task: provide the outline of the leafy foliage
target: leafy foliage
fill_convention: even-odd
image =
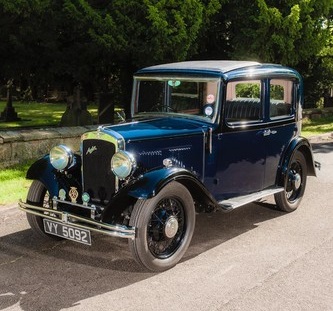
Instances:
[[[314,1],[304,0],[299,1],[289,0],[278,1],[270,0],[258,0],[252,1],[240,0],[222,2],[222,9],[215,14],[210,23],[210,27],[203,32],[202,38],[205,42],[198,56],[203,55],[207,58],[251,59],[266,62],[279,63],[297,68],[305,78],[306,86],[305,90],[307,99],[315,102],[333,82],[328,78],[333,76],[332,67],[333,62],[332,45],[332,24],[333,0]]]
[[[127,105],[130,99],[130,92],[133,72],[138,68],[163,62],[179,61],[187,59],[254,59],[259,61],[280,63],[297,68],[306,79],[306,83],[312,83],[311,95],[315,101],[332,82],[333,61],[332,42],[332,26],[333,0],[312,1],[306,0],[285,0],[281,1],[267,0],[141,0],[0,0],[0,58],[0,79],[4,81],[14,77],[17,86],[23,90],[31,86],[34,98],[42,97],[49,85],[70,92],[80,83],[91,100],[95,92],[104,91],[111,92],[117,104]]]
[[[251,98],[260,98],[260,83],[240,83],[236,85],[236,97]]]

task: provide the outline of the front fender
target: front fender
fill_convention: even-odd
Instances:
[[[66,175],[55,170],[50,161],[49,155],[44,156],[32,164],[28,170],[26,176],[27,179],[38,180],[44,184],[49,193],[51,198],[54,196],[58,196],[59,190],[61,188],[69,189],[69,185],[76,186],[80,191],[81,187],[81,183],[80,181],[81,177],[80,173],[81,161],[79,155],[74,155],[75,159],[75,166],[68,171],[69,174]]]
[[[133,206],[138,199],[148,199],[154,197],[168,183],[175,180],[185,185],[196,201],[200,195],[201,202],[205,198],[211,197],[210,195],[203,185],[193,173],[183,168],[175,167],[169,167],[171,168],[162,167],[148,172],[141,176],[137,179],[133,180],[118,191],[118,192],[111,200],[104,210],[102,217],[103,222],[109,223],[115,220],[120,221],[124,214],[129,213],[125,211],[130,207]],[[213,198],[207,200],[211,201]]]
[[[207,205],[212,205],[214,206],[218,204],[211,194],[197,177],[192,172],[183,168],[175,167],[168,168],[164,167],[146,173],[139,178],[130,182],[121,189],[119,191],[111,200],[104,210],[102,217],[103,222],[111,223],[114,220],[121,221],[122,217],[128,213],[127,209],[134,206],[135,202],[139,199],[149,199],[155,196],[168,182],[176,181],[183,184],[188,189],[192,196],[194,201],[198,202],[198,204]]]
[[[159,169],[152,171],[146,173],[133,184],[128,192],[128,195],[133,197],[137,199],[148,199],[156,195],[165,185],[171,181],[183,178],[188,179],[197,180],[194,174],[187,170],[182,168],[176,167],[172,167],[168,168],[164,167]]]
[[[194,201],[195,201],[199,204],[206,205],[210,205],[214,206],[218,204],[215,199],[202,182],[192,172],[187,170],[183,168],[175,167],[169,168],[162,168],[147,173],[132,186],[128,193],[132,197],[139,199],[148,199],[154,196],[167,184],[172,181],[176,181],[184,185],[188,189],[192,196]]]

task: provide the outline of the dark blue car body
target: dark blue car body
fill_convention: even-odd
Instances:
[[[120,124],[100,126],[97,130],[83,135],[80,154],[72,154],[63,146],[33,164],[26,176],[38,181],[26,203],[21,202],[21,208],[29,214],[28,219],[34,230],[45,231],[40,221],[45,218],[80,228],[128,238],[133,256],[144,267],[154,271],[161,271],[171,267],[179,261],[189,244],[194,228],[194,211],[213,211],[218,208],[227,211],[274,194],[279,209],[289,212],[297,208],[303,196],[307,175],[315,175],[315,167],[310,144],[306,138],[300,137],[303,99],[303,87],[302,78],[295,70],[279,65],[240,61],[194,61],[152,66],[138,71],[134,77],[132,103],[132,119]],[[43,191],[38,188],[42,188],[50,195],[49,205],[41,210],[39,201],[34,199]],[[172,202],[168,208],[163,208],[164,201]],[[49,213],[49,208],[58,211],[53,215]]]

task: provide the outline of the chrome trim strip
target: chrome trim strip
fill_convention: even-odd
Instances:
[[[96,208],[98,208],[103,209],[99,206],[95,205],[87,205],[76,203],[71,202],[59,199],[57,197],[53,197],[52,200],[54,207],[53,205],[53,209],[57,210],[57,208],[56,208],[58,203],[67,204],[73,206],[79,207],[85,209],[93,211],[94,210],[95,212]]]
[[[120,150],[125,150],[125,141],[122,135],[121,135],[117,132],[111,129],[106,126],[100,125],[96,131],[92,131],[84,133],[81,137],[81,147],[82,145],[84,140],[94,139],[98,140],[102,140],[106,141],[115,145],[115,153],[116,153]],[[116,175],[115,178],[115,191],[117,192],[119,189],[119,179]],[[84,158],[81,154],[82,162],[82,164],[81,171],[84,166]],[[81,172],[82,179],[82,183],[84,186],[84,177],[82,172]],[[107,130],[109,132],[106,132],[106,128]]]
[[[105,132],[107,127],[100,126],[96,131],[92,131],[84,133],[81,137],[81,143],[83,140],[92,139],[97,139],[106,141],[112,143],[116,146],[116,151],[118,151],[118,148],[122,145],[124,145],[124,138],[120,134],[113,130],[109,128],[107,129],[108,133],[106,132]]]
[[[135,82],[139,80],[142,81],[149,80],[162,81],[166,81],[170,80],[175,79],[182,81],[203,82],[218,82],[221,80],[219,76],[212,76],[208,77],[203,75],[204,76],[198,76],[192,75],[180,76],[178,72],[173,74],[171,73],[167,73],[170,75],[159,75],[153,74],[149,75],[151,72],[147,73],[144,74],[146,75],[134,75],[133,79]]]
[[[209,135],[208,139],[208,143],[209,153],[212,154],[213,148],[213,129],[210,127],[208,131],[208,135]]]
[[[284,191],[284,187],[278,187],[274,188],[270,188],[254,193],[242,196],[220,201],[218,203],[221,208],[226,211],[230,211],[237,208],[250,203],[254,202],[263,198],[270,195]]]
[[[122,225],[113,225],[101,222],[87,218],[75,215],[65,212],[54,210],[50,208],[41,207],[32,205],[24,202],[21,199],[19,202],[19,207],[22,211],[38,216],[52,220],[61,223],[67,223],[75,227],[85,229],[104,234],[110,236],[123,238],[134,239],[136,230],[135,231],[135,227],[126,226]],[[77,223],[76,221],[83,223],[84,224]],[[56,215],[56,217],[50,215]]]

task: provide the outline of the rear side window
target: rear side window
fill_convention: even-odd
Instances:
[[[227,86],[226,102],[225,107],[225,118],[228,124],[239,124],[251,122],[257,122],[263,120],[263,110],[261,98],[262,98],[262,84],[260,80],[255,80],[251,81],[241,81],[229,82]]]
[[[294,93],[294,85],[293,81],[280,79],[271,79],[269,85],[270,107],[269,112],[270,110],[270,119],[276,119],[293,116],[293,113]]]

